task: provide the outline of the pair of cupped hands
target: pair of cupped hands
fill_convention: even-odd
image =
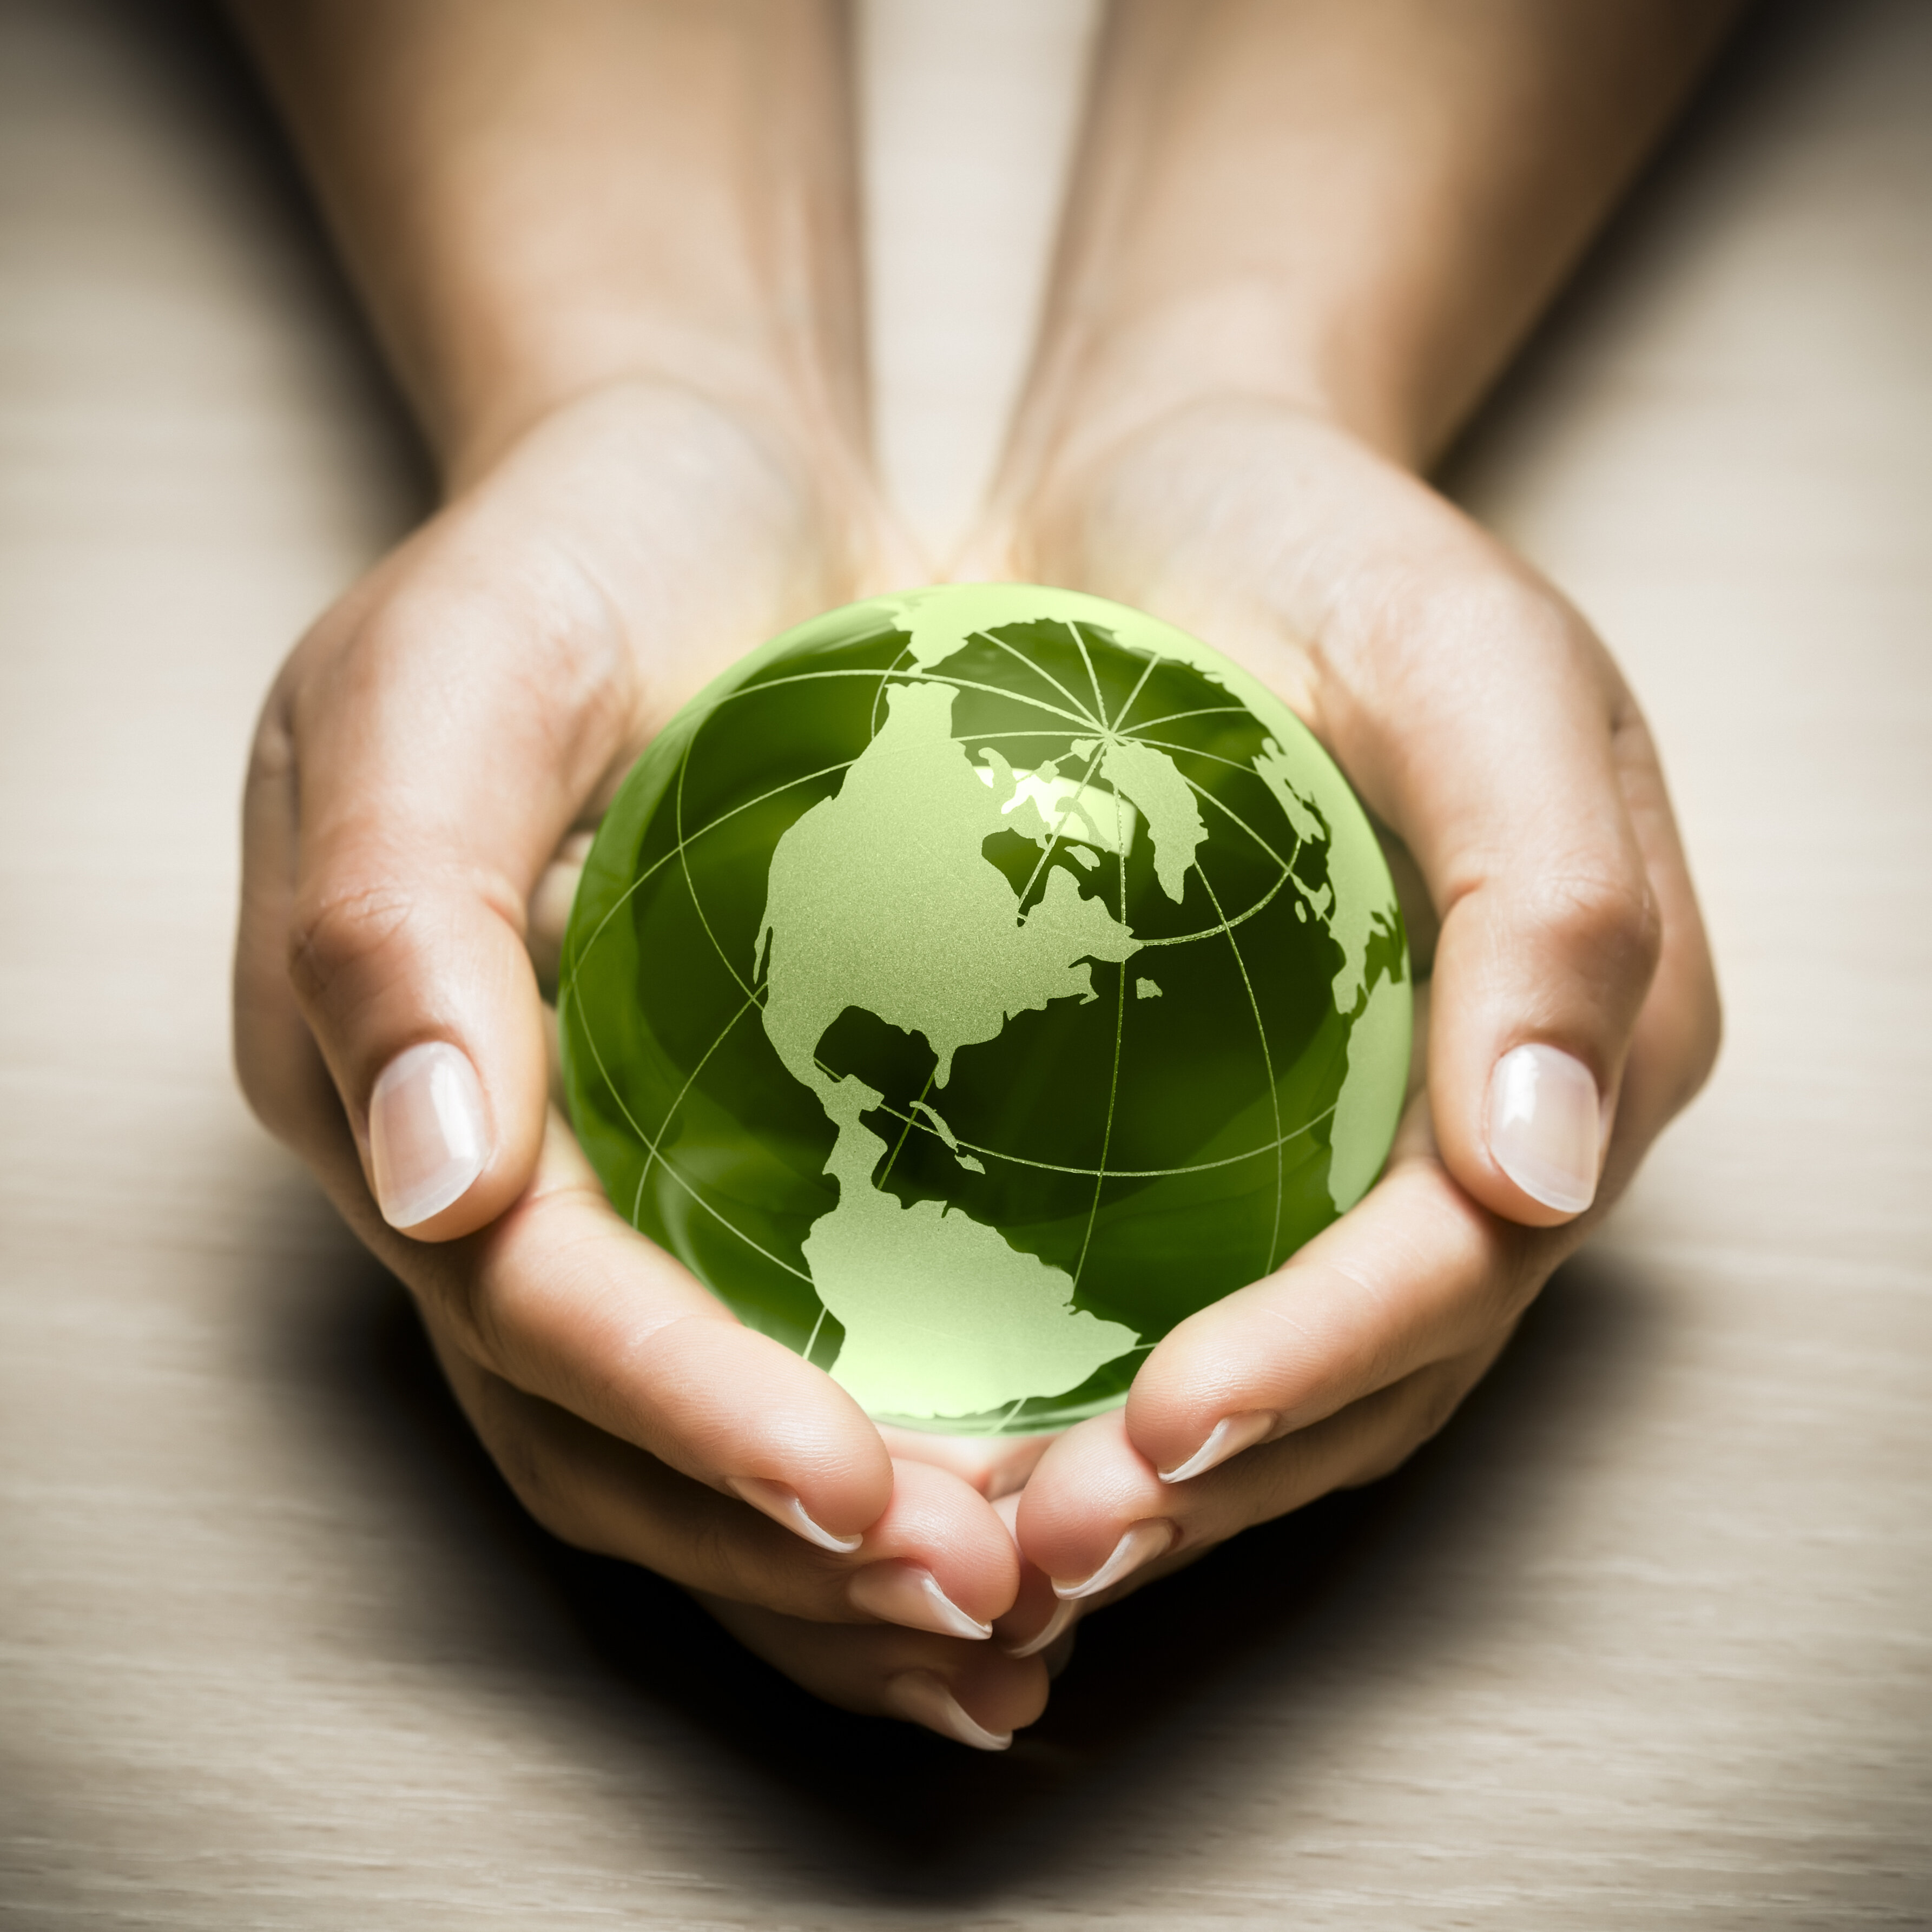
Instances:
[[[1311,724],[1388,832],[1423,982],[1411,1099],[1385,1175],[1355,1208],[1275,1273],[1184,1321],[1148,1356],[1125,1407],[1051,1438],[962,1441],[877,1427],[829,1376],[747,1327],[610,1206],[555,1102],[552,976],[584,840],[637,754],[682,703],[740,652],[816,611],[926,578],[856,460],[797,446],[748,412],[641,380],[580,395],[526,429],[322,618],[291,656],[268,698],[248,776],[236,1016],[239,1071],[257,1112],[311,1165],[358,1233],[411,1288],[456,1396],[516,1495],[557,1536],[671,1577],[776,1668],[836,1705],[903,1718],[988,1750],[1040,1715],[1077,1620],[1256,1524],[1390,1470],[1438,1429],[1500,1352],[1526,1307],[1708,1072],[1719,1024],[1712,967],[1654,751],[1638,708],[1604,648],[1556,591],[1408,471],[1320,416],[1258,397],[1201,402],[1002,496],[956,574],[1071,586],[1144,608],[1242,659]]]

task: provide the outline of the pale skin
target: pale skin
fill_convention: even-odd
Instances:
[[[548,1097],[547,1020],[536,958],[552,956],[572,855],[638,751],[682,700],[736,653],[816,610],[934,575],[897,531],[869,463],[845,16],[816,0],[244,0],[236,9],[442,472],[443,508],[318,622],[270,694],[248,782],[237,1054],[249,1098],[414,1294],[458,1397],[518,1496],[556,1534],[673,1576],[757,1651],[819,1695],[991,1747],[1039,1715],[1077,1617],[1255,1523],[1392,1468],[1442,1425],[1712,1064],[1718,1005],[1696,904],[1643,719],[1606,650],[1556,592],[1420,480],[1538,315],[1718,43],[1731,6],[1570,0],[1126,0],[1111,14],[1036,363],[982,526],[956,573],[1067,584],[1138,604],[1240,656],[1311,722],[1404,853],[1433,1019],[1390,1172],[1358,1208],[1276,1274],[1186,1322],[1150,1354],[1125,1408],[1053,1440],[979,1446],[879,1432],[829,1377],[748,1330],[610,1210]],[[1498,1156],[1492,1070],[1526,1045],[1586,1070],[1598,1172],[1582,1212],[1527,1191]],[[428,1042],[474,1070],[479,1171],[425,1219],[405,1216],[383,1073]]]

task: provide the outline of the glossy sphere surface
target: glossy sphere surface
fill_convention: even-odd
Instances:
[[[632,771],[597,836],[572,910],[560,999],[566,1083],[576,1130],[620,1212],[689,1266],[744,1319],[826,1367],[878,1418],[960,1432],[1037,1432],[1118,1404],[1144,1353],[1187,1314],[1270,1271],[1366,1191],[1388,1155],[1410,1052],[1411,993],[1406,942],[1388,873],[1367,820],[1334,764],[1285,705],[1217,652],[1135,610],[1069,591],[1004,585],[940,586],[848,607],[797,628],[744,659],[682,710]]]

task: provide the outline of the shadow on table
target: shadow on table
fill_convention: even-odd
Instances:
[[[1046,1870],[1130,1864],[1170,1806],[1204,1819],[1244,1797],[1242,1760],[1266,1764],[1268,1791],[1322,1802],[1322,1738],[1403,1681],[1416,1682],[1492,1636],[1496,1596],[1532,1557],[1545,1512],[1562,1506],[1566,1470],[1596,1453],[1656,1351],[1665,1320],[1652,1291],[1601,1262],[1574,1263],[1556,1278],[1498,1366],[1443,1435],[1394,1477],[1252,1532],[1090,1622],[1045,1718],[1002,1757],[982,1757],[904,1726],[831,1710],[745,1652],[677,1589],[636,1568],[565,1548],[534,1526],[508,1494],[446,1393],[406,1297],[369,1264],[340,1256],[326,1293],[304,1298],[304,1381],[355,1436],[354,1459],[380,1466],[383,1508],[403,1512],[428,1592],[454,1592],[460,1617],[490,1601],[489,1654],[573,1678],[598,1760],[660,1763],[668,1744],[680,1756],[680,1801],[692,1814],[690,1856],[730,1843],[734,1889],[796,1898],[803,1886],[842,1898],[965,1904]],[[707,1832],[696,1816],[715,1807],[735,1828]],[[441,1653],[460,1672],[467,1646]]]

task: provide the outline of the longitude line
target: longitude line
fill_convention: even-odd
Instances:
[[[1120,734],[1122,722],[1136,701],[1156,664],[1162,661],[1158,653],[1150,653],[1140,677],[1108,728],[1117,734]]]
[[[1085,706],[1069,689],[1043,667],[1034,663],[1013,646],[987,632],[976,632],[970,634],[982,638],[1011,656],[1054,687],[1071,705],[1096,724],[1104,725],[1104,712],[1097,718],[1086,712]]]
[[[1271,1054],[1259,1005],[1238,944],[1223,916],[1223,928],[1240,970],[1256,1021],[1274,1118],[1276,1142],[1276,1186],[1274,1217],[1264,1274],[1274,1269],[1275,1246],[1278,1240],[1285,1184],[1285,1160],[1282,1155],[1280,1098],[1273,1072]],[[1220,902],[1203,868],[1196,868],[1218,914],[1220,911]]]
[[[1057,850],[1065,824],[1073,808],[1073,802],[1088,788],[1103,759],[1108,746],[1103,736],[1099,743],[1076,792],[1069,797],[1056,819],[1048,844],[1018,896],[1018,923],[1024,925],[1028,916],[1025,904],[1027,896]],[[1114,816],[1117,836],[1120,820],[1118,810]]]
[[[1072,620],[1062,619],[1063,625],[1072,637],[1093,687],[1095,699],[1094,714],[1105,730],[1106,710],[1104,698],[1100,689],[1084,634]]]
[[[1111,1146],[1111,1132],[1117,1102],[1123,1038],[1127,964],[1124,960],[1118,963],[1118,990],[1116,1006],[1116,1026],[1108,1099],[1099,1168],[1094,1178],[1094,1187],[1086,1227],[1072,1278],[1073,1290],[1078,1289],[1096,1220]],[[1126,887],[1125,854],[1117,854],[1120,885],[1121,916],[1124,921]]]

